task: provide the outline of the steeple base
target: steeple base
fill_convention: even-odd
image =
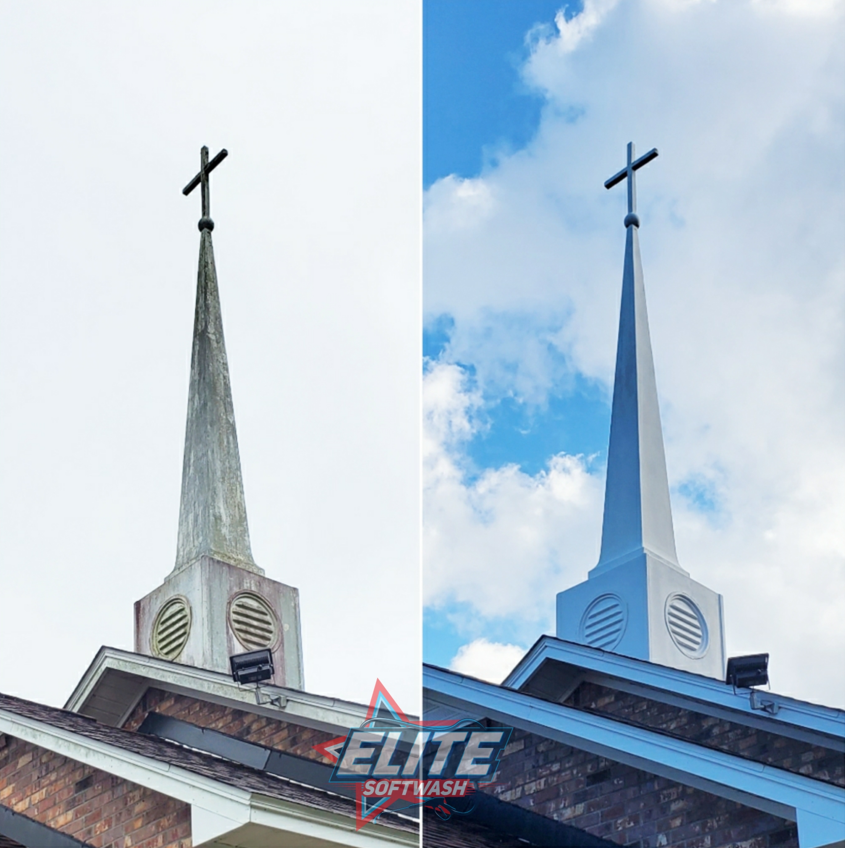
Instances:
[[[646,551],[641,550],[622,566],[592,576],[587,580],[557,595],[557,637],[566,640],[718,679],[724,679],[725,663],[723,608],[722,597]]]
[[[237,566],[204,555],[192,564],[166,578],[163,584],[135,604],[135,652],[229,674],[229,656],[268,647],[272,654],[275,672],[270,684],[296,689],[303,689],[300,618],[298,590]]]

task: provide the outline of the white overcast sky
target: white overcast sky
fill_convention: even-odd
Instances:
[[[523,149],[487,150],[487,165],[476,179],[443,178],[426,195],[425,316],[450,315],[455,321],[450,343],[426,376],[425,499],[425,602],[457,622],[465,641],[452,666],[499,680],[541,632],[554,632],[554,594],[584,579],[598,558],[604,468],[586,456],[557,456],[537,475],[509,465],[467,472],[470,441],[489,426],[486,414],[506,397],[534,407],[541,422],[549,395],[566,393],[574,377],[602,386],[609,402],[616,342],[624,241],[625,187],[606,193],[601,183],[624,165],[625,143],[634,140],[640,153],[656,145],[661,157],[640,172],[641,245],[680,561],[695,579],[724,595],[728,655],[768,651],[773,689],[811,701],[845,707],[845,320],[845,61],[842,2],[689,2],[678,0],[586,0],[582,13],[532,32],[521,78],[545,101],[537,133]],[[689,493],[699,491],[712,505],[704,510]]]
[[[198,244],[199,197],[182,197],[181,189],[197,171],[201,144],[231,153],[212,178],[214,239],[253,551],[268,576],[300,588],[306,687],[311,692],[367,701],[378,675],[406,710],[419,710],[420,613],[419,568],[421,10],[417,0],[301,3],[184,2],[174,3],[6,3],[0,28],[0,296],[0,474],[0,691],[61,705],[101,645],[133,649],[133,603],[158,585],[174,566]]]

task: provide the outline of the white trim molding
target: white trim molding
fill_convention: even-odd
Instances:
[[[845,789],[720,751],[713,750],[661,733],[539,699],[523,693],[426,665],[423,674],[424,696],[428,701],[487,717],[594,754],[644,770],[798,823],[800,848],[819,848],[845,832]],[[802,835],[802,820],[815,822],[812,828],[805,827]]]
[[[418,844],[418,833],[377,825],[355,832],[355,817],[271,797],[234,787],[174,765],[167,763],[33,719],[0,708],[0,732],[183,802],[191,805],[192,827],[196,827],[193,845],[222,845],[246,848],[263,844],[258,837],[269,828],[274,834],[274,845],[349,845],[365,848],[388,844],[411,846]],[[408,824],[417,824],[409,817]]]
[[[532,647],[501,685],[514,689],[523,689],[546,661],[560,662],[593,673],[595,682],[645,697],[749,725],[818,745],[845,752],[845,711],[808,703],[766,691],[764,700],[773,702],[778,708],[774,716],[752,709],[749,689],[737,690],[722,681],[543,635]]]
[[[350,727],[359,727],[366,717],[368,706],[278,686],[262,686],[263,693],[285,704],[284,708],[256,704],[255,689],[241,687],[228,676],[221,673],[108,647],[102,647],[65,704],[66,710],[93,717],[118,727],[123,724],[148,688],[157,688],[284,721],[343,735]],[[120,711],[120,720],[107,721],[105,716],[95,715],[92,706],[98,687],[107,682],[111,675],[134,678],[138,685],[125,698],[125,703],[109,706]]]

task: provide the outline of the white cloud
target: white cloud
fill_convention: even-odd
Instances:
[[[525,649],[516,645],[491,642],[483,637],[461,646],[448,667],[454,671],[497,684],[501,683],[525,654]]]
[[[451,175],[437,181],[426,195],[425,206],[427,217],[427,225],[430,232],[440,229],[447,231],[470,229],[479,225],[492,214],[495,208],[495,201],[490,185],[482,179],[464,179]]]
[[[460,451],[467,438],[477,430],[471,412],[478,407],[478,395],[466,386],[466,375],[454,364],[434,363],[424,376],[423,497],[425,520],[423,545],[424,559],[424,597],[427,604],[437,607],[451,602],[468,603],[487,616],[523,615],[532,630],[549,628],[554,593],[582,576],[583,565],[596,555],[598,541],[596,519],[601,493],[600,482],[589,473],[585,458],[560,454],[551,458],[546,469],[535,476],[524,473],[516,464],[487,470],[474,480],[467,473],[467,463]],[[545,606],[536,603],[537,597],[550,602]]]
[[[557,37],[546,41],[561,53],[572,52],[599,27],[607,13],[617,5],[618,0],[585,0],[582,10],[578,14],[567,20],[563,10],[557,12],[555,22],[558,32]]]
[[[506,395],[538,405],[575,372],[611,385],[623,247],[624,188],[606,192],[601,183],[623,164],[626,141],[660,148],[660,158],[639,172],[641,241],[670,478],[673,485],[706,483],[718,511],[705,515],[677,493],[674,497],[679,555],[694,577],[725,594],[729,651],[769,650],[774,688],[813,700],[845,704],[845,679],[823,672],[841,665],[845,631],[845,546],[841,517],[845,512],[845,411],[841,387],[845,379],[845,262],[842,233],[845,226],[844,56],[838,46],[844,4],[818,4],[813,15],[798,14],[788,4],[643,2],[596,7],[580,26],[590,37],[557,34],[537,38],[523,74],[547,100],[537,135],[525,149],[501,158],[479,178],[497,203],[472,227],[426,230],[426,313],[453,315],[455,329],[442,361],[470,365],[487,400]],[[599,537],[601,483],[583,467],[553,465],[534,478],[516,468],[488,469],[475,483],[426,483],[427,596],[434,603],[447,580],[430,561],[437,545],[449,547],[451,594],[473,603],[482,615],[517,614],[534,622],[538,605],[551,605],[553,592],[578,580],[594,563]],[[600,492],[577,502],[553,497],[550,482],[555,473],[576,481],[583,474],[583,492]],[[486,584],[487,567],[507,585],[508,604],[494,597]],[[462,468],[461,450],[454,446],[445,452],[453,468]],[[437,215],[437,184],[428,195],[427,216]]]

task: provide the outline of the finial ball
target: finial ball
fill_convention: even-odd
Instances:
[[[636,213],[629,213],[624,220],[624,224],[626,228],[632,225],[638,228],[640,225],[640,219]]]
[[[214,224],[213,220],[209,217],[202,217],[198,223],[198,228],[200,231],[207,230],[212,231],[214,228]]]

